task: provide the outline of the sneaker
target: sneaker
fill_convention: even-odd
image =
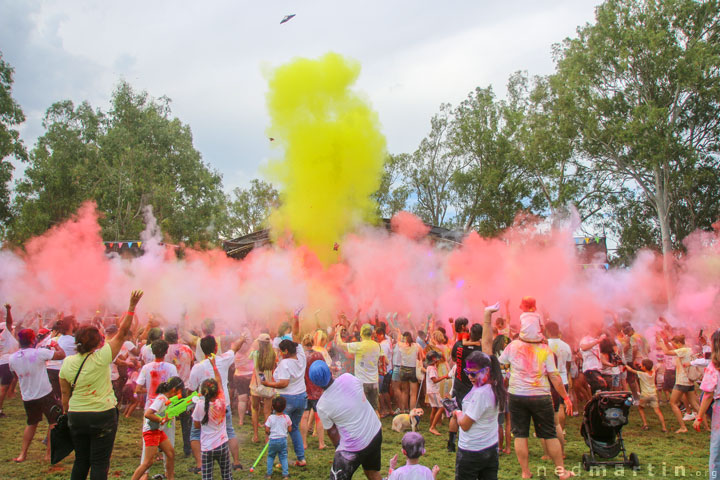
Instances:
[[[683,421],[691,421],[695,420],[696,417],[694,413],[689,413],[691,414],[685,414],[683,417]]]
[[[393,414],[395,415],[399,415],[401,413],[401,409],[400,408],[396,408],[396,409]]]

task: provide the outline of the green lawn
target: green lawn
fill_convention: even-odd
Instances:
[[[588,451],[579,433],[580,417],[571,419],[568,426],[567,466],[584,478],[707,478],[709,434],[692,431],[684,435],[662,434],[654,415],[649,416],[651,431],[641,431],[638,413],[632,410],[630,423],[623,431],[628,451],[638,453],[642,468],[636,473],[629,470],[622,472],[611,469],[591,475],[581,469],[580,462],[582,454]],[[21,402],[17,397],[5,402],[8,417],[0,420],[0,479],[68,479],[72,465],[72,455],[56,466],[43,463],[44,446],[40,442],[40,433],[45,431],[45,423],[41,424],[30,451],[28,461],[18,466],[11,461],[19,452],[25,417]],[[135,418],[121,420],[110,469],[110,478],[129,479],[139,462],[141,445],[140,428],[141,424],[140,413],[136,412]],[[306,469],[290,467],[290,478],[321,480],[328,478],[332,457],[332,449],[317,450],[317,440],[313,438],[307,453],[308,465]],[[454,479],[454,455],[447,453],[444,447],[445,437],[435,437],[425,432],[427,425],[425,421],[422,426],[428,452],[422,463],[431,466],[436,463],[441,467],[439,479]],[[235,479],[264,478],[264,459],[253,475],[248,472],[249,467],[261,450],[261,445],[251,444],[251,427],[247,424],[237,430],[241,444],[241,458],[246,470],[235,472]],[[536,478],[553,478],[551,463],[540,461],[539,441],[531,439],[531,466]],[[386,466],[390,456],[400,452],[401,435],[391,431],[387,419],[385,419],[383,461]],[[520,471],[514,456],[501,456],[500,479],[520,479]],[[200,479],[199,475],[189,474],[186,469],[192,464],[191,459],[184,459],[181,452],[176,467],[178,479]],[[668,406],[662,408],[669,426],[673,431],[677,427]],[[182,441],[178,425],[176,446],[182,453]],[[152,474],[163,472],[159,461],[151,470]],[[280,472],[276,470],[274,478],[281,479]],[[359,471],[354,478],[366,478]],[[440,430],[447,431],[446,423]],[[648,464],[652,464],[652,471],[648,470]],[[291,451],[290,460],[295,461]],[[215,479],[220,477],[217,469]]]

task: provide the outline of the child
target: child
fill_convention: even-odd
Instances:
[[[215,356],[210,356],[209,360],[216,378],[204,380],[200,386],[199,390],[202,400],[197,402],[192,416],[195,428],[200,430],[201,437],[200,439],[202,455],[201,471],[203,480],[213,480],[213,466],[215,459],[219,463],[222,480],[232,480],[232,468],[226,426],[226,401],[221,384],[221,378],[215,362]]]
[[[143,427],[143,437],[144,449],[140,464],[132,476],[132,480],[139,480],[153,464],[158,448],[165,454],[166,461],[165,466],[167,480],[174,480],[174,447],[167,435],[161,427],[167,423],[168,419],[164,414],[169,398],[182,394],[184,387],[183,381],[175,375],[167,381],[159,384],[156,390],[157,395],[144,414],[145,420]]]
[[[283,413],[286,406],[286,399],[281,396],[277,396],[272,399],[273,414],[268,417],[265,423],[265,429],[266,433],[269,437],[269,443],[267,455],[267,469],[266,478],[270,478],[272,474],[275,457],[278,456],[282,469],[282,475],[284,479],[289,479],[288,466],[288,458],[287,437],[288,433],[292,428],[292,422],[289,416]]]
[[[432,470],[424,466],[419,464],[419,459],[425,452],[425,444],[423,436],[417,432],[407,432],[402,439],[402,452],[408,458],[405,466],[395,469],[397,462],[397,453],[390,461],[390,466],[388,480],[435,480],[440,467],[436,464]]]
[[[431,422],[429,429],[430,433],[440,436],[440,432],[435,428],[441,417],[443,410],[438,383],[448,378],[448,375],[438,376],[437,365],[441,357],[439,353],[435,351],[430,351],[427,356],[428,366],[426,373],[426,392],[429,405],[432,407],[430,416]]]
[[[638,376],[640,387],[639,413],[643,423],[642,430],[649,430],[645,414],[645,408],[652,408],[658,417],[662,427],[662,431],[667,433],[664,417],[659,407],[657,392],[654,379],[656,371],[653,367],[653,362],[649,359],[643,359],[641,363],[642,371],[635,370],[631,367],[626,365],[626,369]]]

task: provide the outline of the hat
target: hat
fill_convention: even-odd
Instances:
[[[271,342],[271,339],[268,333],[262,333],[258,335],[257,340],[259,342]]]
[[[308,371],[308,375],[311,382],[317,386],[323,388],[327,387],[330,382],[331,378],[331,374],[330,370],[328,366],[323,360],[317,360],[312,363]]]
[[[373,330],[373,326],[367,323],[362,325],[360,332],[361,336],[366,337],[368,337],[372,335]]]
[[[46,328],[40,328],[38,332],[38,335],[47,335],[51,331]]]
[[[524,312],[535,312],[536,310],[536,300],[532,297],[527,296],[522,298],[521,303],[519,308]]]

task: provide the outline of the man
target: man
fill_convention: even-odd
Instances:
[[[193,350],[188,346],[179,342],[177,329],[173,327],[165,330],[165,338],[169,345],[168,351],[166,357],[177,369],[177,374],[183,381],[186,386],[189,382],[190,374],[193,365],[194,357]],[[186,411],[179,415],[182,430],[184,455],[187,457],[191,455],[191,450],[190,433],[192,426],[192,421],[191,412]]]
[[[51,428],[56,422],[57,416],[61,411],[60,400],[53,395],[52,388],[47,373],[46,362],[50,360],[60,360],[65,357],[65,353],[56,343],[52,343],[48,348],[34,348],[36,338],[33,329],[23,329],[18,334],[20,349],[11,355],[9,361],[9,369],[18,376],[22,399],[27,416],[27,425],[23,434],[21,452],[13,461],[17,463],[25,461],[29,447],[35,434],[38,425],[44,414]],[[50,461],[50,442],[48,437],[45,460]]]
[[[216,367],[220,373],[222,382],[221,386],[226,399],[230,399],[228,384],[228,369],[234,362],[235,354],[241,347],[246,340],[242,335],[236,342],[231,345],[231,349],[221,354],[217,355],[218,347],[215,337],[209,335],[202,338],[199,343],[201,348],[202,355],[205,359],[196,364],[192,368],[187,386],[190,391],[197,390],[205,379],[215,378],[214,368],[208,358],[213,354]],[[233,470],[242,468],[239,459],[239,444],[233,427],[231,411],[231,402],[227,402],[226,411],[226,428],[230,451],[233,458]],[[200,440],[200,429],[193,426],[190,433],[191,449],[196,461],[196,466],[189,469],[192,473],[200,473],[202,464]]]
[[[377,342],[372,339],[373,330],[371,324],[364,324],[361,328],[361,337],[362,341],[356,342],[344,343],[340,336],[340,331],[336,336],[336,343],[339,348],[343,348],[355,356],[354,367],[355,376],[363,383],[363,390],[368,401],[379,416],[378,409],[378,399],[379,395],[378,382],[378,367],[379,359],[385,355]]]
[[[381,418],[390,415],[392,410],[391,405],[390,389],[393,366],[392,361],[392,345],[390,340],[386,335],[386,328],[382,321],[375,331],[376,339],[381,349],[383,354],[380,359],[378,378],[378,382],[380,405],[380,410]]]
[[[14,380],[14,376],[9,368],[9,359],[12,353],[18,350],[18,343],[13,334],[13,320],[11,312],[11,306],[5,303],[6,315],[5,315],[7,321],[0,323],[0,418],[7,416],[3,411],[4,400]]]
[[[473,351],[482,351],[481,341],[483,336],[483,326],[476,323],[471,326],[469,336],[469,340],[458,340],[453,347],[451,351],[451,358],[455,365],[455,373],[453,385],[452,394],[458,405],[458,409],[462,409],[462,401],[467,394],[472,389],[473,385],[465,373],[465,360]],[[455,441],[458,430],[458,425],[455,417],[451,417],[449,427],[449,436],[447,446],[448,452],[455,452]],[[468,324],[468,320],[462,317],[455,320],[455,330],[459,338],[464,338],[464,334]]]
[[[620,344],[624,363],[631,366],[632,369],[638,370],[640,362],[649,356],[649,348],[646,339],[634,331],[632,325],[629,321],[625,321],[621,325],[623,335],[620,339]],[[636,406],[640,400],[637,374],[627,369],[626,379],[628,386],[632,393]]]
[[[582,367],[583,373],[591,389],[593,395],[598,391],[608,389],[607,385],[601,374],[603,365],[599,345],[606,337],[601,327],[596,329],[596,336],[587,335],[581,339],[579,346],[583,361]]]
[[[382,425],[365,397],[362,382],[351,374],[344,374],[333,380],[330,370],[325,362],[314,362],[308,372],[310,381],[324,390],[317,404],[318,415],[336,449],[330,473],[330,480],[351,480],[356,469],[361,466],[368,480],[380,480],[382,433]]]
[[[570,346],[565,342],[559,338],[560,334],[558,324],[553,321],[548,321],[545,326],[545,330],[548,340],[548,345],[555,356],[558,370],[563,384],[567,392],[572,387],[568,373],[572,356],[572,352]],[[551,392],[555,414],[555,419],[557,434],[564,452],[564,446],[565,442],[564,435],[565,422],[566,418],[565,411],[562,407],[565,403],[557,391],[551,384]]]

